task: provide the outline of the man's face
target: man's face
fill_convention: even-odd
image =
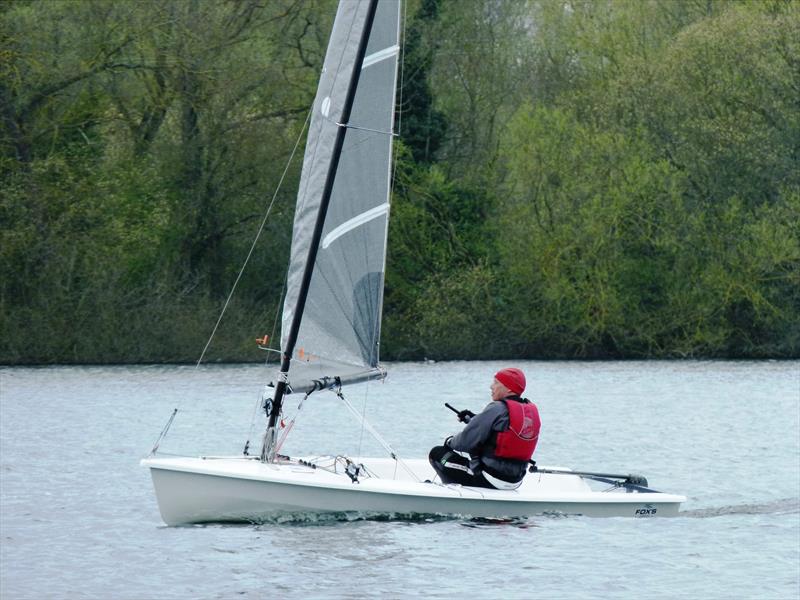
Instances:
[[[509,394],[510,390],[496,379],[494,379],[490,387],[492,400],[499,400],[503,398]]]

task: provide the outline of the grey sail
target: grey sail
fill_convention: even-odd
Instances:
[[[294,391],[309,390],[310,381],[337,377],[344,381],[364,380],[378,374],[380,328],[389,212],[390,172],[395,91],[399,48],[399,0],[379,0],[363,62],[327,211],[289,373],[289,388]],[[357,62],[357,50],[367,18],[368,0],[340,2],[331,36],[312,114],[298,195],[287,284],[282,320],[282,347],[286,352],[288,331],[296,313],[302,279],[310,249],[312,234],[319,213],[326,178],[331,162],[347,89]]]

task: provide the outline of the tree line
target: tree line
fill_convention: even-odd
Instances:
[[[383,359],[786,357],[800,356],[800,4],[787,0],[409,0],[404,7],[404,42],[382,343]],[[210,347],[207,360],[262,360],[252,340],[266,333],[276,336],[302,152],[301,138],[335,11],[334,0],[43,2],[13,0],[0,6],[0,363],[193,362],[202,351],[277,188],[269,218]]]

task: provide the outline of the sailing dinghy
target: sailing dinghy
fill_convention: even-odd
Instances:
[[[527,475],[519,489],[508,491],[440,484],[427,459],[401,460],[384,442],[389,457],[352,460],[344,457],[288,457],[278,452],[289,428],[282,428],[282,407],[286,394],[309,394],[331,389],[343,399],[343,387],[385,377],[378,354],[389,209],[391,158],[399,48],[400,0],[342,0],[339,4],[311,116],[296,209],[281,333],[281,365],[272,396],[265,403],[268,422],[260,455],[180,457],[156,457],[157,444],[142,464],[150,469],[161,516],[168,525],[210,522],[260,522],[291,514],[343,513],[397,517],[444,515],[496,518],[551,514],[598,516],[674,516],[685,497],[652,491],[642,477],[573,472],[565,469],[538,469]]]

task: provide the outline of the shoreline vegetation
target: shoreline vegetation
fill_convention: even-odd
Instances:
[[[620,0],[409,0],[407,6],[380,356],[385,361],[523,359],[793,359],[800,355],[800,3],[788,0],[643,2]],[[11,0],[0,5],[0,365],[196,363],[216,323],[304,127],[336,6],[335,0],[218,3],[176,0],[155,3],[91,0],[76,3]],[[203,363],[264,362],[254,340],[268,334],[275,349],[303,143],[288,168],[263,231]]]
[[[741,358],[737,359],[721,358],[614,358],[581,359],[577,358],[555,359],[544,359],[512,357],[500,357],[486,360],[490,361],[556,363],[595,363],[612,362],[616,363],[645,362],[688,363],[787,363],[791,364],[798,363],[799,359],[795,357],[787,358]],[[0,363],[0,369],[37,369],[82,367],[90,368],[163,367],[181,367],[196,368],[196,362],[166,362],[112,362],[82,363],[73,362],[55,363],[18,363],[12,364]],[[217,367],[231,367],[247,365],[260,365],[277,369],[281,365],[276,361],[266,362],[262,360],[216,360],[212,362],[202,362],[198,368]],[[472,360],[459,358],[438,360],[424,358],[417,360],[382,360],[381,365],[388,366],[402,364],[423,364],[428,365],[464,362],[486,362],[480,359]],[[392,376],[390,371],[387,377]]]

